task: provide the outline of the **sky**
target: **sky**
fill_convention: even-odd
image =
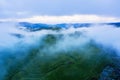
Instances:
[[[73,16],[74,18],[74,15],[81,15],[79,16],[84,15],[82,16],[86,15],[88,16],[88,15],[92,16],[91,15],[99,16],[99,17],[103,16],[107,17],[118,18],[116,19],[120,18],[120,12],[119,8],[120,8],[119,6],[120,0],[0,0],[0,19],[7,19],[20,18],[24,19],[25,18],[35,18],[35,16],[52,16],[53,18],[57,16]]]

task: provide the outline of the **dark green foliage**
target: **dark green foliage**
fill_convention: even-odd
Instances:
[[[55,45],[59,39],[62,39],[61,35],[48,35],[44,38],[43,39],[43,45],[31,50],[26,58],[19,62],[10,69],[8,75],[6,75],[6,79],[4,80],[94,80],[92,79],[97,80],[100,76],[100,74],[105,67],[109,65],[112,65],[112,59],[111,52],[104,49],[96,44],[92,41],[91,41],[83,46],[83,48],[77,47],[78,48],[73,48],[67,51],[59,51],[55,53],[53,51],[53,54],[49,48]]]

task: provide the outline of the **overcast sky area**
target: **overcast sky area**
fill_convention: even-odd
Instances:
[[[120,18],[120,0],[0,0],[0,19],[13,18],[29,18],[35,16],[46,16],[44,15],[51,16],[63,16],[80,15],[94,15],[110,17]]]

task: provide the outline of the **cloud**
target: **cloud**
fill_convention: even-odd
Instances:
[[[120,20],[119,18],[113,17],[109,17],[94,15],[70,15],[66,16],[35,16],[27,18],[17,18],[19,19],[15,18],[1,19],[0,20],[1,21],[10,21],[25,22],[40,23],[54,24],[59,23],[98,23],[113,22],[119,22]],[[19,12],[18,14],[21,15],[26,14],[23,12],[24,13]]]

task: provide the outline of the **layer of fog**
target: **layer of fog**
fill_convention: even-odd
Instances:
[[[9,49],[13,51],[13,52],[21,49],[18,47],[26,47],[22,49],[26,50],[25,49],[25,48],[29,48],[29,46],[36,46],[42,43],[39,41],[42,40],[43,37],[48,34],[62,34],[64,35],[64,39],[63,40],[59,40],[58,46],[57,44],[56,46],[58,47],[60,46],[64,49],[70,46],[74,46],[85,43],[92,39],[93,40],[100,44],[105,45],[103,46],[111,47],[117,50],[119,54],[120,50],[120,38],[119,34],[120,32],[120,28],[114,26],[106,25],[93,25],[90,27],[75,28],[71,26],[69,29],[62,29],[62,30],[58,32],[59,31],[46,30],[42,30],[33,32],[29,32],[22,30],[19,29],[17,24],[15,23],[0,23],[0,28],[1,26],[0,33],[0,38],[1,36],[0,43],[0,51],[1,51],[5,49]],[[68,36],[69,34],[76,33],[74,32],[78,32],[83,36],[85,37],[83,37],[77,38]],[[18,38],[15,36],[10,34],[19,34],[23,36],[22,38]],[[2,53],[4,53],[3,51]]]
[[[60,46],[64,49],[70,46],[74,46],[79,45],[80,42],[82,44],[90,41],[88,40],[92,40],[91,39],[102,45],[116,49],[118,52],[119,54],[120,50],[120,38],[119,34],[120,32],[120,28],[114,26],[106,25],[93,25],[90,27],[75,28],[71,26],[70,27],[69,29],[62,29],[62,30],[58,32],[59,31],[46,30],[42,30],[33,32],[29,32],[22,30],[19,29],[17,24],[15,23],[0,23],[0,28],[1,26],[0,33],[0,38],[1,36],[0,43],[0,51],[5,48],[6,49],[11,49],[13,51],[19,50],[20,45],[21,46],[27,48],[29,48],[29,46],[34,46],[32,45],[36,46],[40,44],[41,44],[40,41],[45,35],[50,34],[62,34],[64,35],[64,39],[63,40],[59,40],[59,43],[55,46],[59,47]],[[74,32],[78,32],[83,36],[85,37],[83,37],[77,38],[68,36],[69,34],[76,33]],[[10,34],[19,34],[23,36],[22,38],[18,38],[15,36]]]
[[[120,55],[119,52],[120,54],[120,34],[119,36],[120,32],[120,28],[114,27],[116,26],[104,25],[95,25],[89,28],[84,29],[88,32],[86,32],[88,37],[92,38],[93,39],[97,42],[103,44],[105,46],[113,48],[117,50],[118,51],[118,55]]]
[[[92,25],[91,27],[73,28],[72,26],[68,29],[62,29],[61,31],[43,30],[38,31],[34,32],[29,32],[22,30],[19,29],[17,24],[15,23],[0,23],[0,42],[0,70],[4,73],[0,73],[0,77],[2,78],[2,77],[6,72],[6,67],[5,60],[11,56],[11,55],[14,56],[19,59],[22,57],[26,56],[26,53],[31,49],[38,46],[38,45],[42,44],[42,39],[43,39],[45,35],[50,34],[63,34],[64,36],[64,38],[63,39],[58,41],[58,42],[54,47],[50,47],[50,50],[54,52],[56,51],[60,51],[62,50],[67,51],[65,50],[71,49],[75,47],[81,47],[88,43],[91,39],[95,41],[99,44],[103,44],[101,45],[109,47],[116,49],[117,52],[118,50],[118,54],[119,56],[120,48],[120,37],[119,32],[120,34],[120,28],[114,27],[115,26],[105,25]],[[78,32],[83,36],[75,37],[74,36],[72,37],[68,35],[76,32]],[[16,36],[10,34],[19,34],[24,36],[21,38],[16,37]]]

